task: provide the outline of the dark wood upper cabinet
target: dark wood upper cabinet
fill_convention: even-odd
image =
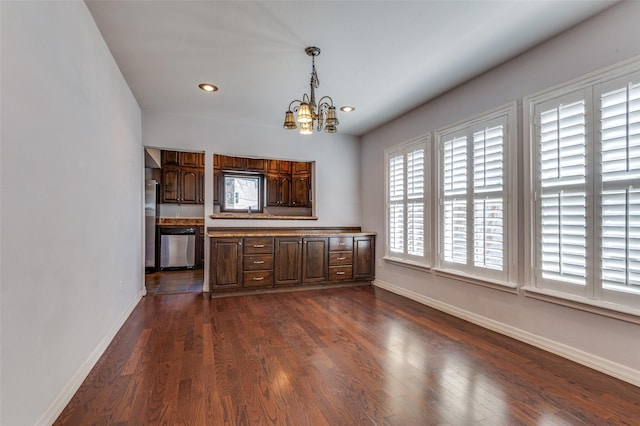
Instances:
[[[191,167],[196,168],[201,167],[202,159],[205,156],[201,153],[187,152],[180,152],[179,158],[180,166],[185,167]]]
[[[291,176],[276,174],[276,175],[267,175],[267,206],[289,206],[291,198]]]
[[[264,159],[236,157],[214,154],[213,160],[214,168],[214,205],[221,205],[224,190],[222,182],[222,171],[233,171],[264,174],[266,191],[264,201],[265,206],[276,207],[311,207],[311,162],[298,162],[286,160]]]
[[[296,207],[310,207],[310,176],[294,176],[292,179],[292,185],[290,205]]]
[[[167,166],[162,168],[161,179],[161,201],[164,203],[178,203],[180,199],[180,168],[173,166]]]
[[[162,150],[161,153],[161,159],[162,167],[167,166],[179,166],[180,164],[180,153],[177,151],[172,151]]]
[[[181,190],[180,199],[181,203],[188,204],[200,204],[202,198],[201,191],[202,181],[201,175],[197,169],[180,169],[180,175]]]
[[[294,176],[297,175],[309,175],[311,171],[310,169],[312,165],[308,162],[292,162],[291,167],[291,172]]]
[[[220,165],[221,169],[226,170],[236,170],[241,171],[245,170],[246,164],[245,158],[240,157],[236,157],[226,156],[222,155],[224,156],[220,156]]]
[[[204,162],[204,153],[171,151],[163,150],[161,152],[162,165],[161,178],[161,203],[190,204],[204,204],[204,167],[200,165]]]
[[[262,159],[245,158],[246,161],[245,170],[255,172],[264,173],[266,169],[266,160]]]

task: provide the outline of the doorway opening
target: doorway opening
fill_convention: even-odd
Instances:
[[[204,279],[204,152],[191,152],[144,147],[145,165],[144,193],[145,207],[145,245],[144,249],[145,283],[147,294],[159,294],[193,292],[202,292]]]

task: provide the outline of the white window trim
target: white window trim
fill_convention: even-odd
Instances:
[[[384,182],[385,188],[384,201],[385,223],[385,252],[383,259],[387,262],[422,270],[430,270],[431,266],[431,247],[433,243],[432,217],[431,212],[432,194],[431,175],[432,167],[431,138],[431,132],[421,136],[384,150]],[[424,148],[424,163],[425,167],[424,184],[424,252],[424,256],[418,259],[414,256],[405,255],[404,257],[397,256],[389,251],[389,211],[388,207],[389,187],[389,169],[388,165],[389,157],[394,154],[407,151],[420,146]]]
[[[443,134],[450,134],[481,123],[502,117],[506,115],[508,126],[505,136],[504,153],[504,172],[505,234],[505,254],[504,265],[507,270],[506,281],[489,276],[482,276],[459,270],[450,268],[444,265],[439,255],[435,259],[433,271],[438,275],[453,278],[470,283],[517,293],[518,263],[518,224],[517,209],[518,205],[517,188],[517,147],[518,135],[517,100],[484,113],[478,114],[470,118],[436,130],[435,135],[435,159],[434,168],[436,172],[434,178],[436,195],[433,208],[435,212],[434,217],[436,217],[434,233],[438,242],[442,240],[442,229],[440,225],[442,220],[440,207],[441,197],[440,189],[441,181],[439,149]]]
[[[640,70],[640,55],[593,72],[564,83],[531,94],[523,98],[523,153],[525,157],[523,164],[524,188],[524,200],[533,200],[535,195],[535,180],[533,174],[532,162],[535,157],[536,142],[534,133],[535,117],[535,106],[544,102],[569,94],[578,90],[589,88]],[[629,307],[601,300],[597,300],[536,286],[535,267],[536,254],[533,245],[536,240],[535,218],[536,212],[536,203],[531,203],[525,206],[523,221],[524,236],[523,240],[524,246],[523,256],[524,282],[522,288],[525,296],[544,301],[634,323],[640,323],[640,311]],[[592,126],[591,122],[586,126]]]

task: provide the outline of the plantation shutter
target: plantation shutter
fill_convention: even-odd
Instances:
[[[442,243],[443,259],[448,262],[467,264],[467,139],[466,135],[458,135],[445,140],[442,145],[442,194],[443,198],[442,213],[442,233],[443,239]]]
[[[424,178],[425,168],[425,153],[424,149],[412,150],[407,155],[407,250],[408,254],[416,256],[424,256],[424,208],[425,182]]]
[[[543,278],[571,284],[585,285],[586,273],[586,250],[587,234],[586,211],[586,111],[584,98],[576,100],[564,98],[544,105],[537,114],[539,129],[538,139],[539,201],[539,228],[540,254],[539,267]]]
[[[601,165],[601,270],[603,287],[611,290],[640,289],[640,84],[627,83],[601,94],[601,150],[600,155]]]
[[[397,155],[389,158],[388,182],[389,212],[388,210],[389,249],[391,252],[404,253],[404,197],[405,193],[404,188],[404,155]]]
[[[504,264],[504,204],[503,187],[504,165],[504,125],[500,124],[496,126],[486,127],[473,133],[473,163],[474,217],[473,221],[474,243],[474,266],[498,270],[503,270]]]

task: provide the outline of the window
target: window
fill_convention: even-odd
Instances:
[[[557,295],[575,297],[593,304],[605,302],[640,310],[640,73],[621,69],[616,76],[611,73],[593,78],[588,82],[574,85],[572,90],[565,89],[528,98],[531,123],[531,188],[535,201],[532,207],[532,236],[533,242],[531,287],[553,291]]]
[[[511,265],[515,258],[515,245],[510,242],[515,230],[515,213],[509,200],[515,175],[515,162],[509,159],[512,154],[508,148],[515,143],[515,103],[490,113],[438,131],[437,136],[439,178],[438,183],[439,209],[438,213],[439,241],[438,268],[444,270],[513,286],[515,270]]]
[[[386,165],[387,242],[386,257],[393,259],[411,262],[427,266],[428,246],[426,242],[426,230],[425,226],[428,222],[427,211],[424,203],[428,196],[425,175],[428,162],[428,153],[426,148],[428,136],[385,151]]]
[[[262,212],[263,206],[262,200],[263,176],[258,174],[247,174],[223,173],[223,196],[222,211],[250,212]]]

